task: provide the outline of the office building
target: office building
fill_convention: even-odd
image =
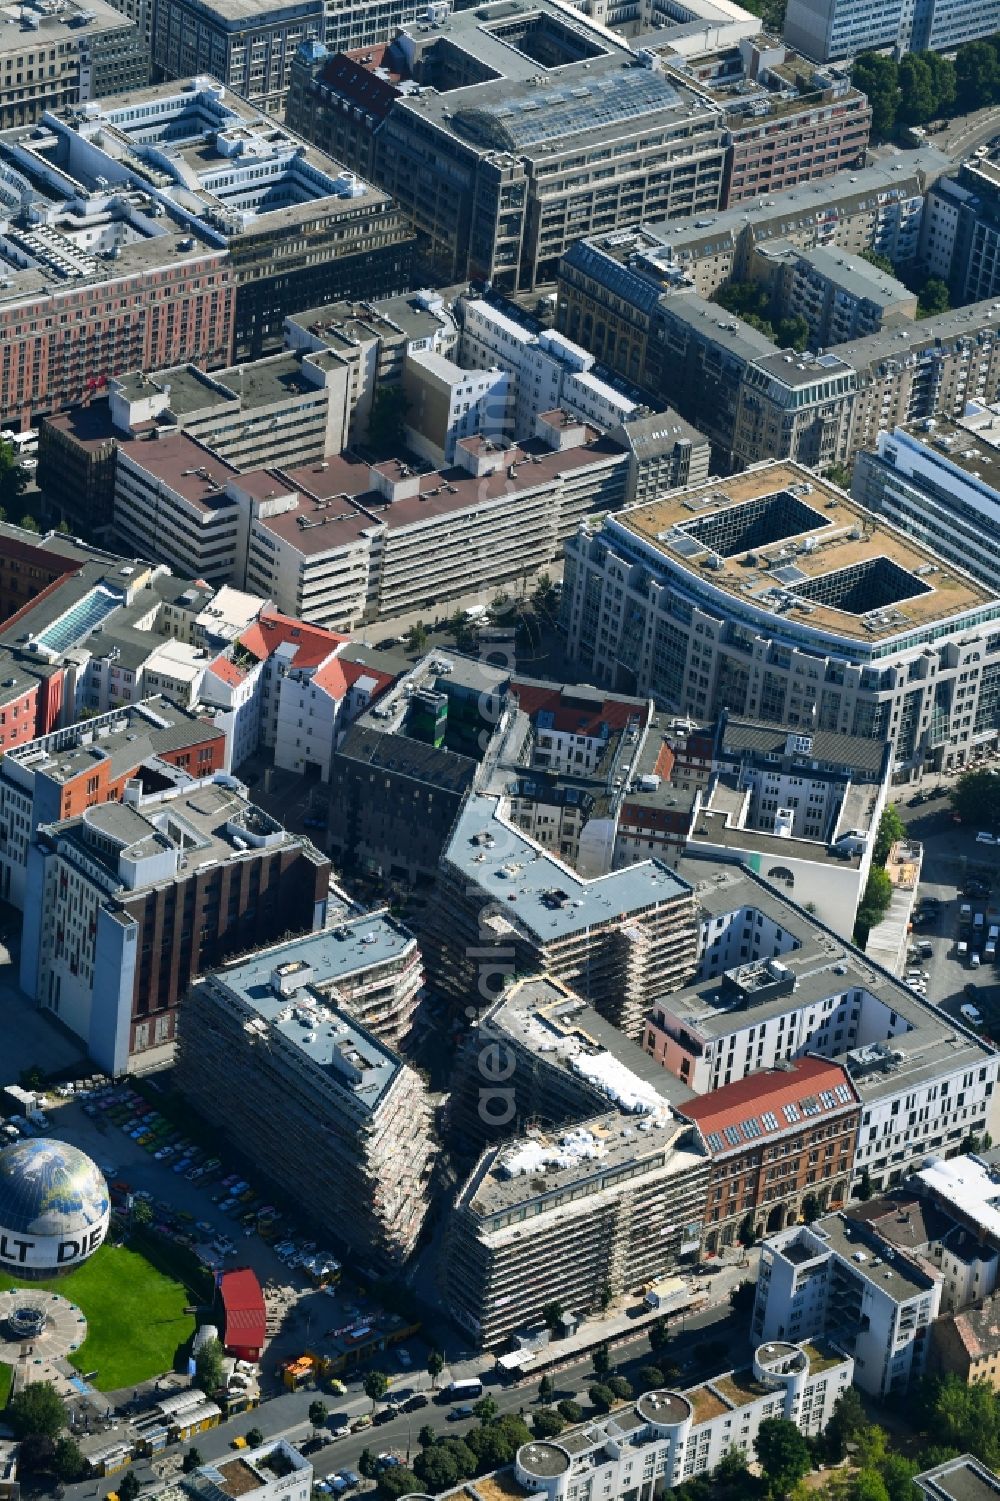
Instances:
[[[955,420],[945,418],[925,419],[879,433],[875,450],[862,450],[856,457],[852,478],[852,492],[859,502],[935,551],[948,562],[969,572],[995,593],[1000,593],[1000,490],[991,476],[1000,452],[1000,409],[970,401],[966,415]]]
[[[348,632],[361,622],[422,610],[429,619],[451,599],[513,585],[521,593],[532,578],[558,557],[563,541],[591,510],[615,509],[623,503],[628,469],[623,449],[558,409],[540,416],[534,434],[514,444],[475,436],[456,440],[452,467],[421,473],[397,458],[370,465],[346,454],[286,471],[263,470],[228,479],[227,487],[241,507],[240,544],[234,582],[274,601],[284,613]]]
[[[851,1172],[852,1190],[866,1172],[878,1192],[897,1183],[929,1154],[955,1151],[965,1137],[988,1126],[999,1062],[977,1035],[950,1020],[748,868],[693,857],[679,865],[678,876],[693,885],[699,931],[696,982],[656,1001],[645,1025],[645,1050],[698,1094],[711,1099],[711,1092],[811,1054],[841,1064],[861,1102],[861,1116]],[[829,1183],[819,1188],[820,1208],[828,1204]]]
[[[789,45],[817,62],[851,58],[864,51],[892,50],[900,55],[910,51],[954,51],[960,44],[992,35],[1000,26],[1000,12],[989,5],[985,11],[966,0],[937,0],[925,7],[916,8],[895,0],[877,9],[861,0],[790,0],[783,30]]]
[[[893,742],[895,776],[964,765],[980,735],[1000,729],[1000,599],[932,550],[865,511],[833,486],[795,464],[769,463],[741,475],[606,517],[596,536],[585,527],[567,542],[563,605],[569,650],[596,681],[651,696],[675,712],[704,717],[727,707],[736,715],[774,721],[807,734],[817,729]]]
[[[374,128],[374,177],[406,211],[418,235],[420,273],[435,285],[470,277],[509,292],[553,280],[560,255],[582,235],[651,218],[714,210],[720,201],[725,154],[719,113],[685,85],[639,65],[628,44],[601,23],[545,0],[528,16],[512,18],[505,10],[464,11],[436,8],[429,19],[403,27],[392,48],[415,90],[390,82],[395,95]],[[323,92],[355,86],[315,82],[316,97],[293,115],[297,126],[317,139],[330,138],[321,112],[341,113],[342,103]]]
[[[640,1114],[611,1110],[565,1130],[537,1130],[510,1144],[488,1148],[459,1192],[451,1214],[444,1257],[445,1296],[450,1316],[482,1346],[490,1348],[542,1324],[545,1306],[557,1301],[566,1313],[578,1317],[599,1309],[609,1288],[613,1298],[660,1277],[697,1246],[709,1163],[691,1128],[677,1120],[667,1106],[654,1105]]]
[[[285,1439],[277,1439],[227,1456],[213,1464],[200,1466],[184,1477],[176,1488],[184,1501],[278,1501],[309,1501],[313,1479],[313,1466]]]
[[[363,990],[373,977],[383,994],[392,985],[387,972],[399,966],[401,949],[413,940],[384,915],[364,917],[345,940],[330,932],[258,952],[196,980],[187,1009],[177,1064],[179,1087],[201,1114],[252,1156],[262,1176],[300,1201],[311,1223],[367,1265],[396,1268],[413,1252],[429,1206],[428,1184],[435,1158],[430,1101],[417,1073],[337,1000],[341,991]],[[220,1091],[221,1078],[241,1082],[241,1087]]]
[[[262,5],[248,6],[244,0],[157,0],[152,8],[151,51],[156,78],[175,81],[203,73],[219,81],[235,94],[268,113],[280,116],[284,107],[293,55],[301,44],[323,40],[324,0],[268,0]]]
[[[626,491],[629,500],[638,502],[656,497],[667,491],[707,480],[710,470],[710,445],[707,438],[672,409],[646,414],[641,408],[610,431],[609,436],[623,447],[629,456],[629,468]]]
[[[854,1359],[853,1383],[871,1396],[882,1399],[906,1391],[926,1370],[932,1325],[940,1305],[940,1277],[924,1260],[888,1243],[864,1222],[839,1212],[768,1238],[762,1245],[751,1336],[764,1341],[829,1338]]]
[[[645,1014],[653,998],[682,985],[694,969],[696,920],[690,886],[662,865],[650,860],[588,880],[518,827],[511,818],[506,797],[472,791],[459,812],[443,855],[424,934],[425,952],[440,991],[459,1007],[471,996],[492,999],[506,975],[547,973],[562,981],[631,1038],[642,1035]]]
[[[746,1221],[758,1234],[798,1223],[809,1201],[839,1207],[847,1203],[860,1116],[860,1101],[843,1066],[807,1055],[783,1069],[760,1071],[679,1106],[679,1113],[698,1127],[712,1162],[704,1209],[703,1248],[711,1254],[739,1243],[740,1228]]]
[[[851,172],[841,171],[823,182],[803,183],[767,198],[759,182],[752,213],[742,204],[712,215],[697,215],[604,234],[580,241],[563,255],[558,274],[557,328],[592,352],[604,365],[663,400],[670,369],[663,366],[658,316],[664,294],[675,288],[688,288],[707,300],[727,282],[749,280],[755,247],[781,240],[802,249],[820,246],[856,254],[870,249],[902,266],[917,257],[926,188],[953,167],[948,157],[931,147]]]
[[[689,1389],[645,1392],[634,1406],[561,1433],[554,1441],[532,1441],[517,1452],[513,1476],[524,1490],[552,1501],[568,1501],[573,1494],[622,1498],[634,1494],[646,1501],[661,1490],[666,1492],[698,1476],[711,1474],[730,1451],[752,1460],[757,1432],[764,1419],[784,1418],[806,1435],[820,1435],[831,1418],[837,1400],[852,1383],[854,1364],[849,1355],[822,1340],[801,1344],[773,1340],[756,1348],[751,1365],[731,1370]]]
[[[117,544],[138,556],[151,556],[188,576],[201,577],[211,586],[227,583],[235,577],[240,521],[239,509],[226,489],[226,482],[236,472],[209,449],[183,432],[163,436],[154,429],[147,437],[119,443],[116,460],[112,525]]]
[[[222,731],[163,698],[148,698],[14,746],[0,758],[0,822],[5,833],[0,851],[0,895],[13,906],[23,911],[29,847],[34,828],[82,814],[87,807],[122,800],[127,782],[137,777],[148,785],[155,785],[160,762],[200,778],[224,770],[226,742]]]
[[[32,0],[22,6],[5,8],[0,16],[0,130],[38,122],[46,112],[73,109],[94,98],[144,86],[149,81],[149,45],[134,22],[105,0],[66,0],[56,7],[41,0]],[[5,198],[4,213],[9,209]]]
[[[161,1063],[172,1054],[179,1005],[194,976],[233,951],[290,931],[323,926],[330,865],[306,839],[290,834],[247,800],[227,776],[199,779],[179,770],[146,795],[139,778],[125,786],[125,802],[98,804],[69,819],[38,827],[29,849],[20,977],[24,990],[84,1041],[94,1062],[112,1076]]]
[[[393,25],[375,31],[368,46],[349,40],[331,48],[311,42],[297,48],[291,62],[285,118],[290,128],[338,160],[343,161],[369,180],[375,176],[377,132],[398,96],[417,88],[408,75],[405,59],[397,44],[385,41],[402,25],[420,19],[421,8],[414,0],[379,0],[369,11],[331,10],[328,19],[332,32],[371,27],[375,12],[390,8],[397,12]]]
[[[504,437],[512,429],[508,417],[510,405],[510,377],[500,369],[466,369],[444,356],[429,352],[418,352],[407,358],[402,387],[406,403],[404,438],[408,450],[438,467],[454,464],[457,442],[467,439],[480,439],[502,448]]]
[[[402,290],[409,284],[412,237],[398,209],[383,190],[374,188],[208,77],[194,77],[87,103],[73,121],[47,117],[45,136],[33,139],[30,131],[9,134],[1,145],[15,167],[32,164],[43,182],[56,162],[92,193],[102,187],[106,195],[126,186],[138,194],[161,234],[169,232],[161,220],[173,220],[184,239],[205,235],[231,269],[236,291],[232,347],[208,365],[254,359],[267,350],[281,349],[284,317],[297,308],[348,295],[380,295]],[[167,350],[158,359],[119,358],[107,373],[168,367],[197,357],[200,351]],[[166,297],[161,314],[173,326],[180,313]]]
[[[952,302],[956,304],[982,301],[995,296],[1000,285],[1000,271],[997,258],[1000,247],[1000,172],[991,161],[975,159],[962,164],[954,177],[942,177],[928,192],[921,231],[920,261],[930,275],[936,276],[948,283]]]
[[[914,1477],[914,1482],[925,1501],[993,1501],[1000,1492],[1000,1482],[997,1475],[971,1454],[965,1454],[946,1461]]]

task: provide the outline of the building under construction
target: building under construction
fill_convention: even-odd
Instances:
[[[507,798],[473,791],[463,805],[442,858],[435,895],[424,934],[424,950],[437,984],[457,1005],[477,1011],[494,1000],[513,976],[544,973],[557,977],[629,1037],[638,1039],[651,1001],[686,984],[696,969],[697,927],[692,889],[666,866],[651,860],[587,880],[511,822]]]
[[[535,1131],[514,1143],[486,1151],[460,1192],[451,1218],[445,1255],[445,1293],[450,1314],[484,1347],[496,1347],[515,1334],[541,1326],[546,1304],[559,1303],[565,1315],[581,1317],[641,1283],[662,1277],[682,1255],[698,1249],[709,1164],[695,1132],[678,1121],[668,1107],[650,1102],[644,1112],[611,1111],[559,1132]]]
[[[292,940],[200,978],[195,984],[182,1033],[177,1067],[179,1085],[198,1111],[220,1128],[281,1194],[304,1205],[315,1224],[346,1249],[384,1266],[397,1266],[413,1252],[428,1208],[428,1184],[435,1157],[429,1101],[419,1077],[368,1028],[330,998],[342,985],[349,994],[351,977],[386,965],[397,947],[399,931],[385,916],[367,919],[361,945],[330,931],[305,944]]]

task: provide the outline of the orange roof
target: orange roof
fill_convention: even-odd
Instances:
[[[808,1057],[797,1060],[787,1069],[761,1070],[679,1107],[679,1113],[698,1124],[712,1155],[720,1155],[756,1144],[770,1136],[780,1135],[794,1128],[807,1129],[811,1122],[858,1107],[859,1099],[846,1071],[839,1065],[822,1058]]]
[[[316,625],[285,616],[274,610],[263,610],[256,621],[238,638],[241,645],[261,660],[266,660],[281,645],[287,642],[296,646],[295,667],[318,667],[349,638]]]
[[[243,681],[244,673],[230,660],[225,655],[221,655],[210,664],[209,670],[220,680],[236,687]]]

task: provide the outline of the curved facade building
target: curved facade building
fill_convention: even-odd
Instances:
[[[32,1139],[17,1141],[0,1152],[0,1265],[14,1275],[28,1279],[46,1278],[70,1270],[91,1255],[103,1242],[109,1223],[110,1201],[106,1182],[94,1162],[76,1147],[60,1141]]]

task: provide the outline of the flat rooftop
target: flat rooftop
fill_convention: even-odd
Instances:
[[[926,418],[901,425],[898,430],[927,448],[937,460],[960,471],[976,482],[980,491],[993,492],[994,508],[998,506],[997,493],[1000,489],[1000,409],[995,405],[957,421],[947,417]]]
[[[116,780],[148,758],[223,737],[223,732],[158,694],[128,706],[98,721],[84,721],[66,730],[9,750],[4,757],[4,762],[44,776],[57,783],[63,783],[107,760],[110,779]]]
[[[647,860],[593,879],[585,879],[532,840],[508,820],[503,808],[504,798],[473,793],[465,803],[453,827],[445,857],[488,902],[501,903],[511,923],[526,931],[541,945],[608,924],[622,922],[626,914],[685,899],[690,889],[686,881],[660,862]]]
[[[225,492],[226,481],[239,473],[235,468],[186,432],[176,432],[158,436],[123,438],[119,440],[119,451],[153,478],[187,501],[197,510],[204,514],[231,509],[236,513],[235,503]]]
[[[804,261],[818,273],[855,298],[868,300],[881,306],[886,310],[915,301],[914,294],[899,280],[860,256],[853,256],[841,249],[818,246],[801,249],[789,246],[790,253],[797,259]]]
[[[111,30],[130,29],[125,16],[103,0],[65,0],[58,11],[46,8],[36,0],[28,3],[8,3],[0,6],[0,54],[18,52],[56,45],[63,47],[77,43],[85,36]]]
[[[897,1250],[890,1261],[873,1249],[872,1237],[865,1227],[840,1214],[834,1214],[817,1221],[809,1228],[831,1250],[835,1251],[850,1264],[853,1273],[899,1301],[926,1293],[934,1283],[932,1273],[923,1270],[903,1253]],[[858,1252],[864,1259],[859,1261]]]
[[[973,1455],[966,1454],[947,1461],[915,1477],[915,1483],[931,1501],[996,1501],[1000,1493],[1000,1478]]]
[[[798,629],[837,635],[849,641],[880,642],[935,623],[959,622],[963,614],[997,602],[996,595],[916,540],[895,529],[809,469],[780,461],[722,480],[718,479],[615,514],[606,524],[631,534],[701,591],[712,588],[765,616],[783,615]]]
[[[795,835],[783,836],[757,826],[752,821],[740,822],[748,791],[737,774],[721,773],[715,776],[703,798],[690,832],[692,841],[702,841],[735,851],[754,850],[771,857],[792,857],[838,868],[859,869],[862,858],[862,851],[839,849],[834,841],[852,831],[868,831],[877,801],[877,793],[868,785],[849,785],[838,810],[836,824],[829,834],[829,839]]]
[[[336,1004],[336,985],[347,975],[401,958],[414,942],[412,936],[383,912],[346,920],[340,929],[311,935],[256,953],[210,974],[204,982],[209,992],[224,996],[260,1022],[262,1036],[272,1034],[312,1065],[329,1085],[350,1095],[360,1109],[373,1112],[402,1067],[400,1058]]]

